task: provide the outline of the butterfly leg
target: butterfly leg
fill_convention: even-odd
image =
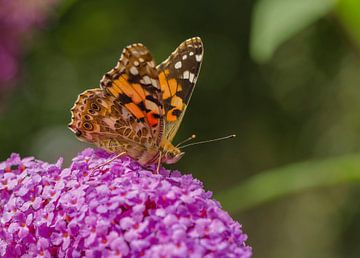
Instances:
[[[157,166],[156,173],[157,174],[158,174],[160,169],[162,156],[162,152],[160,152]]]
[[[122,152],[118,154],[109,160],[99,165],[92,169],[91,173],[93,173],[96,169],[100,169],[99,168],[104,166],[105,165],[109,164],[110,163],[121,156],[125,154],[126,154],[126,152]]]

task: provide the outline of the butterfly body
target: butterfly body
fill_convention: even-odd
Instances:
[[[73,117],[69,126],[80,140],[92,143],[101,148],[113,153],[125,153],[145,166],[157,163],[175,163],[185,154],[171,143],[179,127],[194,88],[200,69],[203,52],[201,38],[195,37],[185,41],[163,62],[157,66],[147,48],[141,44],[134,44],[125,48],[116,67],[104,75],[100,83],[100,88],[87,90],[79,95],[71,111]]]

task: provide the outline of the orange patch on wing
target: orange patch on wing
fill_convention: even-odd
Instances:
[[[130,84],[127,80],[128,76],[124,74],[125,75],[120,76],[119,79],[115,80],[113,84],[117,89],[118,90],[113,90],[116,92],[123,93],[130,97],[131,98],[133,102],[138,103],[142,101],[142,98],[141,93],[143,93],[143,90],[142,90],[140,85],[138,84]],[[111,94],[113,91],[112,92],[110,87]],[[141,91],[139,90],[138,92],[138,89],[141,89]],[[117,95],[114,96],[118,96],[118,93]]]
[[[167,87],[167,82],[165,72],[161,72],[159,75],[159,80],[161,89],[163,93],[163,99],[166,99],[170,97],[171,95],[169,94],[171,94],[168,85]]]
[[[116,84],[114,88],[114,86],[107,88],[113,96],[118,97],[121,92],[122,94],[122,92],[118,86],[117,88]]]
[[[147,93],[144,89],[140,84],[133,83],[132,85],[137,93],[143,101],[145,99],[146,95],[149,95],[145,93]]]
[[[136,116],[136,118],[143,118],[144,116],[144,115],[140,108],[134,103],[129,103],[124,106],[132,113],[132,114]]]
[[[178,83],[177,83],[176,79],[172,79],[168,80],[168,85],[170,89],[171,96],[175,95],[177,90]]]
[[[147,120],[150,126],[152,127],[158,124],[159,120],[159,118],[155,118],[154,116],[155,112],[150,112],[146,114]]]
[[[173,114],[172,112],[178,108],[174,108],[172,109],[167,112],[167,116],[166,117],[167,121],[171,122],[175,122],[177,120],[177,116],[173,115]]]
[[[163,93],[163,99],[166,99],[176,94],[177,91],[181,91],[182,89],[181,85],[175,80],[177,79],[169,79],[169,81],[166,77],[169,73],[169,71],[168,70],[164,70],[166,71],[160,73],[159,76],[159,80],[161,89]]]

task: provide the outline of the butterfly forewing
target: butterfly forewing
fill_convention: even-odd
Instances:
[[[203,56],[203,47],[201,39],[198,36],[185,41],[171,54],[169,58],[160,64],[157,68],[159,75],[159,80],[162,93],[162,99],[164,107],[164,136],[170,141],[172,141],[179,127],[192,94],[197,79],[199,74]]]
[[[102,88],[108,93],[116,98],[119,103],[127,108],[134,116],[138,122],[145,123],[149,128],[155,144],[160,142],[163,124],[162,123],[162,112],[161,92],[158,79],[158,76],[154,61],[148,49],[143,45],[138,43],[129,46],[125,48],[116,67],[104,75],[100,83]]]

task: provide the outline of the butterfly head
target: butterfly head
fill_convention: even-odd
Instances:
[[[160,150],[162,158],[162,163],[171,164],[173,164],[180,160],[185,153],[186,152],[183,152],[178,148],[173,145],[166,139],[162,139]]]
[[[182,158],[185,153],[186,152],[181,152],[178,148],[174,148],[173,150],[165,152],[164,155],[163,162],[165,162],[167,164],[173,164],[177,162]]]

